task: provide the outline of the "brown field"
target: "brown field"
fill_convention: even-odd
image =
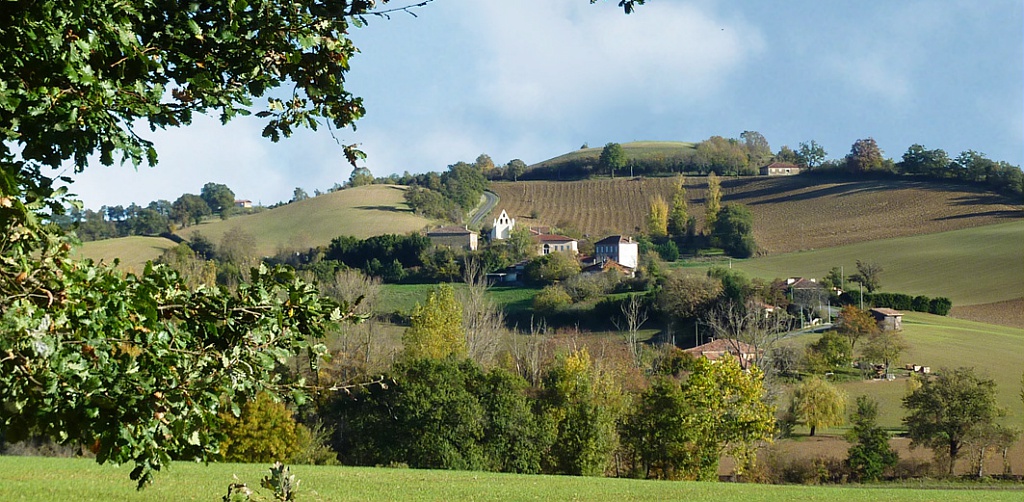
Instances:
[[[956,318],[1019,328],[1024,329],[1024,297],[1019,299],[983,304],[963,306],[954,306],[949,316]]]
[[[763,250],[770,254],[831,247],[874,240],[947,231],[1003,222],[1024,216],[1024,206],[1004,197],[963,185],[905,180],[867,180],[838,182],[806,177],[778,178],[751,177],[747,178],[723,178],[723,203],[742,203],[749,207],[754,216],[755,238]],[[615,233],[632,234],[642,230],[651,198],[658,194],[669,200],[678,178],[618,178],[568,182],[536,181],[492,183],[492,189],[501,198],[494,212],[504,209],[524,224],[569,226],[587,235],[598,237]],[[707,184],[705,177],[685,177],[690,212],[702,226]],[[535,220],[529,217],[534,210],[539,217]]]

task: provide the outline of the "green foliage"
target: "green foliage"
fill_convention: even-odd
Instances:
[[[624,405],[624,396],[610,375],[595,368],[586,348],[559,357],[544,379],[540,406],[543,418],[554,433],[554,440],[545,458],[545,471],[558,474],[593,476],[602,475],[611,460],[611,455],[618,443],[616,424]]]
[[[200,196],[206,203],[213,214],[218,214],[225,218],[225,211],[234,207],[235,194],[226,185],[209,182],[204,185],[201,191]]]
[[[965,441],[973,431],[991,425],[1002,412],[996,405],[996,386],[993,380],[979,377],[973,368],[962,367],[952,370],[942,370],[936,375],[923,381],[921,386],[903,399],[903,404],[909,414],[902,420],[914,445],[926,446],[949,459],[948,474],[953,475],[955,465]]]
[[[894,467],[899,459],[897,452],[890,447],[888,435],[885,430],[877,425],[878,402],[863,394],[856,399],[856,408],[851,418],[853,427],[847,435],[847,440],[853,444],[848,450],[847,464],[860,481],[876,481],[880,479],[885,470]]]
[[[898,364],[900,356],[909,347],[900,331],[892,330],[878,330],[870,335],[861,352],[864,360],[883,363],[887,371],[892,364]]]
[[[728,255],[739,258],[750,258],[757,250],[757,246],[753,236],[753,216],[745,206],[738,204],[726,204],[716,218],[711,236],[723,249]]]
[[[697,440],[696,431],[686,427],[686,414],[694,412],[685,400],[680,386],[675,380],[657,378],[636,400],[622,421],[620,427],[622,442],[631,455],[634,469],[633,474],[647,478],[666,479],[677,479],[690,473],[680,471],[689,465],[693,452],[692,444]]]
[[[934,314],[943,316],[948,315],[953,303],[949,298],[939,297],[930,299],[928,312]]]
[[[809,367],[812,371],[820,373],[848,366],[852,359],[852,350],[849,339],[834,331],[827,331],[815,342],[807,346],[806,355]]]
[[[173,219],[183,226],[200,223],[203,217],[212,214],[209,206],[206,201],[199,196],[192,194],[184,194],[173,203],[171,215]]]
[[[349,187],[358,187],[372,184],[374,181],[373,175],[369,169],[365,167],[356,167],[351,174],[348,183]]]
[[[748,371],[742,369],[738,361],[730,356],[713,362],[701,357],[696,360],[692,372],[682,384],[683,400],[693,407],[693,412],[686,416],[685,428],[693,431],[697,439],[692,446],[687,477],[699,480],[712,480],[717,478],[719,458],[723,452],[737,459],[736,473],[741,474],[755,463],[755,445],[761,442],[770,442],[774,428],[774,407],[768,403],[762,372],[754,366]]]
[[[466,357],[466,343],[462,328],[462,306],[456,298],[453,287],[448,284],[440,284],[429,293],[425,303],[416,307],[411,314],[411,323],[402,336],[404,359],[415,360],[424,358],[443,359],[450,357]]]
[[[850,152],[845,159],[847,169],[853,173],[863,173],[884,170],[887,165],[875,140],[870,138],[857,140],[852,146]]]
[[[808,143],[800,142],[797,154],[797,164],[801,166],[810,169],[820,166],[828,154],[816,141],[812,140]]]
[[[857,272],[849,277],[850,281],[860,283],[870,294],[880,287],[880,278],[883,268],[876,263],[857,260],[856,262]]]
[[[756,170],[749,163],[748,151],[745,145],[736,139],[729,139],[719,136],[713,136],[708,139],[697,144],[695,160],[701,172],[730,176],[756,174]]]
[[[532,284],[550,284],[568,279],[579,274],[581,269],[579,262],[570,252],[553,252],[546,255],[535,257],[528,262],[525,268],[526,277]]]
[[[663,260],[673,262],[678,260],[680,255],[679,249],[675,242],[671,240],[668,240],[654,247],[659,256],[660,255]]]
[[[607,173],[614,177],[615,171],[623,168],[626,164],[626,157],[621,145],[617,143],[610,142],[605,145],[600,155],[598,162],[599,169],[601,173]]]
[[[656,297],[659,310],[675,320],[689,319],[701,316],[710,309],[723,290],[722,282],[718,279],[704,275],[691,275],[675,272],[666,277],[663,284]]]
[[[846,396],[841,390],[828,382],[818,377],[812,377],[798,385],[792,395],[789,411],[799,422],[810,427],[810,435],[814,436],[817,428],[841,425],[845,418]]]
[[[559,285],[550,285],[545,287],[534,297],[532,305],[534,310],[543,314],[552,314],[561,310],[573,303],[573,299],[565,289]]]
[[[234,462],[260,463],[289,461],[297,454],[309,446],[310,436],[305,427],[295,421],[293,414],[283,403],[274,401],[267,393],[259,393],[255,399],[247,402],[241,408],[241,412],[236,418],[231,408],[218,414],[222,424],[220,428],[225,437],[221,444],[221,454],[225,460]]]
[[[679,182],[672,196],[671,207],[668,217],[667,230],[669,235],[676,237],[681,237],[687,235],[689,217],[686,197],[685,178],[680,177]]]
[[[524,174],[528,168],[525,162],[519,159],[512,159],[505,167],[505,174],[506,178],[511,178],[512,181],[518,181],[518,177]]]
[[[707,177],[708,188],[705,203],[705,230],[708,234],[712,233],[716,223],[721,206],[721,199],[722,195],[720,181],[715,173],[711,172]]]

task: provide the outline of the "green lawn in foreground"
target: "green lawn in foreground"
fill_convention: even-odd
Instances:
[[[934,373],[942,368],[972,367],[997,383],[997,402],[1008,412],[1002,423],[1019,427],[1024,416],[1020,398],[1022,373],[1024,369],[1024,330],[922,313],[906,313],[904,317],[904,336],[910,347],[902,358],[900,366],[907,363],[930,366]],[[893,381],[860,381],[839,384],[849,394],[851,404],[857,396],[867,394],[880,401],[879,424],[889,427],[900,427],[904,412],[901,401],[906,391],[907,378],[898,378]],[[791,340],[802,347],[820,335],[802,335]]]
[[[672,500],[713,500],[717,502],[784,501],[821,502],[877,502],[881,500],[921,501],[1017,501],[1023,496],[1017,485],[1004,485],[1004,490],[928,490],[901,488],[883,485],[868,487],[817,487],[683,482],[504,474],[478,472],[314,466],[293,466],[292,471],[300,481],[300,501],[378,500],[412,501],[421,500],[540,500],[625,501]],[[129,467],[98,466],[93,460],[17,457],[0,457],[0,499],[34,501],[72,500],[81,501],[220,501],[234,475],[251,486],[258,486],[259,479],[268,472],[266,464],[211,464],[176,463],[157,475],[155,484],[138,493],[128,478]]]
[[[885,269],[881,275],[882,291],[950,298],[955,305],[974,305],[1015,299],[1024,297],[1024,219],[1000,224],[933,234],[866,242],[833,248],[792,253],[745,260],[732,260],[732,267],[750,275],[767,279],[793,277],[824,277],[832,267],[844,267],[847,276],[856,272],[855,263],[859,260],[877,263]]]

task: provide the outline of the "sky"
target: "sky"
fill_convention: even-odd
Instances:
[[[700,141],[714,135],[736,138],[749,129],[765,135],[773,150],[814,140],[826,149],[829,158],[842,158],[856,140],[873,136],[886,156],[898,160],[912,143],[946,150],[952,157],[968,148],[1019,166],[1024,164],[1024,3],[1019,0],[820,1],[702,0],[651,0],[627,17],[613,0],[590,5],[587,0],[434,0],[428,5],[353,29],[351,36],[361,52],[353,61],[346,88],[363,98],[367,113],[353,130],[301,132],[276,144],[262,138],[259,119],[242,117],[223,127],[216,118],[201,117],[188,127],[148,134],[161,156],[157,167],[103,166],[97,161],[78,176],[71,189],[90,208],[175,199],[184,193],[198,193],[207,181],[226,184],[241,198],[266,205],[289,200],[297,186],[311,194],[347,180],[353,168],[344,161],[340,144],[358,143],[369,157],[362,164],[378,177],[393,173],[438,171],[486,152],[499,165],[518,157],[530,165],[581,147],[639,140]],[[418,2],[391,0],[390,8]]]

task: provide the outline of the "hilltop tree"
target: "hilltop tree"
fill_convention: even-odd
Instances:
[[[786,145],[783,145],[775,155],[774,154],[773,160],[778,162],[782,162],[795,164],[799,164],[799,160],[798,156],[796,152]]]
[[[813,169],[821,165],[827,156],[827,152],[816,141],[812,140],[808,143],[800,142],[797,154],[797,164],[808,169]]]
[[[810,429],[809,435],[814,436],[817,428],[841,425],[844,421],[846,396],[841,390],[819,377],[812,377],[796,387],[792,396],[790,406],[790,413],[801,423],[807,425]]]
[[[686,199],[685,178],[681,177],[680,178],[672,197],[671,208],[669,212],[667,228],[668,234],[677,237],[685,235],[687,231],[688,221],[689,220],[688,207]]]
[[[668,214],[669,210],[668,205],[664,198],[659,194],[651,198],[649,211],[647,221],[647,231],[650,236],[656,238],[665,237],[668,233]]]
[[[192,194],[184,194],[175,201],[172,206],[172,218],[183,226],[187,226],[191,224],[197,224],[201,222],[203,217],[212,214],[209,205],[199,196]]]
[[[705,227],[708,234],[712,233],[720,210],[721,200],[721,190],[720,181],[717,175],[712,171],[707,177],[708,188],[705,204]]]
[[[351,187],[358,187],[373,184],[374,180],[374,177],[371,171],[365,167],[355,167],[352,172],[349,179],[348,184]]]
[[[525,162],[519,159],[513,159],[506,164],[505,173],[506,177],[511,177],[512,181],[518,181],[518,177],[523,175],[527,169]]]
[[[614,143],[610,142],[605,145],[599,157],[598,165],[601,172],[607,172],[613,177],[616,170],[621,169],[626,165],[626,156],[622,147],[619,143]]]
[[[226,216],[225,211],[230,208],[234,207],[235,194],[226,185],[209,182],[205,184],[201,191],[200,196],[207,204],[213,214],[221,215],[222,218]]]
[[[852,146],[850,152],[845,159],[847,167],[852,173],[862,173],[883,170],[885,166],[885,160],[882,153],[874,139],[870,138],[857,140]]]
[[[748,161],[748,165],[752,168],[757,168],[768,164],[772,157],[772,153],[768,142],[762,134],[756,131],[744,131],[740,136],[747,151]]]
[[[996,403],[996,383],[992,380],[979,377],[973,368],[960,367],[954,370],[942,370],[930,378],[923,380],[921,387],[903,399],[903,404],[909,413],[903,420],[912,441],[912,446],[925,446],[943,455],[948,462],[948,475],[953,477],[956,462],[965,442],[974,432],[992,425],[1001,412]]]
[[[901,172],[912,174],[924,174],[936,176],[942,176],[947,170],[951,162],[946,152],[940,149],[930,150],[926,150],[922,145],[913,144],[902,157],[902,161],[896,165]]]
[[[486,154],[482,153],[475,159],[474,166],[484,174],[486,174],[495,169],[495,165],[491,157]]]

